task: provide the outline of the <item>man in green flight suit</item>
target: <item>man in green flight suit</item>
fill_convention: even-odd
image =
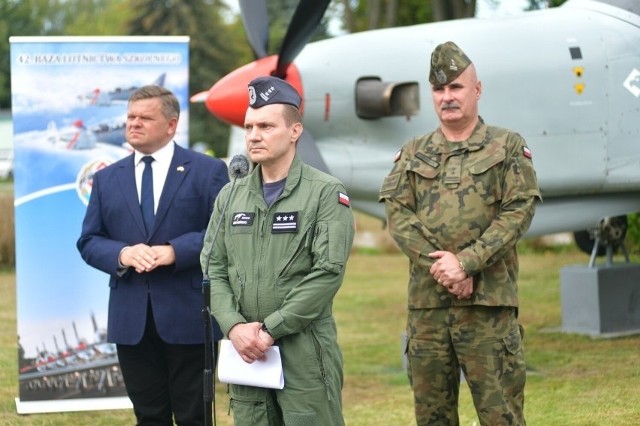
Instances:
[[[208,269],[211,282],[211,300],[212,312],[224,333],[245,362],[250,363],[260,360],[272,345],[279,345],[286,382],[282,390],[230,384],[231,405],[235,424],[241,426],[284,425],[343,425],[342,407],[343,359],[337,340],[337,329],[332,313],[333,300],[342,283],[354,236],[353,215],[345,188],[338,180],[303,163],[296,153],[296,146],[303,130],[299,108],[302,99],[291,85],[276,77],[260,77],[249,83],[250,104],[245,117],[246,147],[249,158],[258,165],[248,176],[237,181],[226,212],[223,208],[232,185],[225,186],[220,193],[209,224],[201,257],[203,270]],[[224,215],[215,243],[212,248],[214,227]]]
[[[432,87],[432,97],[440,125],[435,131],[409,141],[397,155],[395,164],[381,187],[379,200],[384,201],[390,233],[411,262],[408,295],[407,353],[417,425],[458,425],[459,420],[457,411],[461,368],[469,387],[481,425],[524,425],[524,388],[526,376],[522,332],[517,320],[518,308],[517,286],[518,264],[516,244],[529,227],[540,195],[531,159],[531,152],[521,136],[508,130],[485,124],[478,114],[478,103],[482,90],[475,68],[465,53],[451,41],[437,46],[432,53],[429,80]]]

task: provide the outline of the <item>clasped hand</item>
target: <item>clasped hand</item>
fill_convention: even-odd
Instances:
[[[436,281],[459,299],[469,299],[473,291],[473,278],[466,273],[461,267],[458,259],[453,253],[445,251],[437,251],[428,254],[430,258],[437,259],[431,267],[430,272]]]
[[[165,245],[149,246],[143,243],[127,247],[121,252],[119,262],[126,267],[133,267],[137,273],[149,272],[162,265],[170,265],[175,263],[175,253],[171,245]]]
[[[234,347],[243,360],[250,364],[257,360],[264,360],[265,354],[274,343],[274,339],[267,333],[261,329],[263,323],[257,322],[251,323],[239,323],[232,327],[228,335]]]

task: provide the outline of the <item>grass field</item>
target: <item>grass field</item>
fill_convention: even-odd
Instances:
[[[574,251],[531,252],[522,250],[520,285],[521,302],[520,317],[526,331],[525,341],[528,371],[525,412],[528,424],[533,426],[566,425],[640,425],[640,336],[611,339],[598,339],[556,331],[562,322],[559,273],[563,265],[588,263],[588,256]],[[345,362],[344,415],[348,426],[397,426],[414,425],[411,390],[403,370],[400,343],[405,321],[407,261],[403,255],[393,252],[376,254],[374,250],[356,250],[349,262],[346,280],[335,301],[335,310]],[[17,374],[15,299],[15,277],[12,271],[0,272],[0,425],[134,425],[134,417],[129,410],[21,415],[16,414],[14,399],[18,391]],[[217,385],[217,425],[231,426],[225,385]],[[477,421],[467,387],[461,388],[460,411],[462,425],[475,425]]]
[[[9,180],[0,180],[0,193],[12,193],[13,191],[13,181]]]

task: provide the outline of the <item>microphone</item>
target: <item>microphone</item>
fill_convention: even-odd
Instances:
[[[207,260],[203,274],[202,290],[203,300],[202,317],[203,315],[205,338],[205,358],[203,376],[203,400],[205,407],[205,425],[210,426],[213,422],[215,425],[215,390],[213,376],[213,372],[215,369],[214,360],[217,358],[215,353],[216,349],[213,343],[212,334],[210,295],[209,260],[213,251],[221,225],[227,212],[230,200],[234,191],[236,180],[247,176],[249,169],[249,163],[247,159],[244,155],[235,155],[229,163],[228,171],[231,182],[231,186],[220,216],[215,228],[210,249],[207,254]]]
[[[230,162],[228,171],[231,179],[240,178],[247,176],[249,169],[249,163],[247,159],[244,155],[235,155]]]

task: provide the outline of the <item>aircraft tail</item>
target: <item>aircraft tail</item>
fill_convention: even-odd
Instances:
[[[153,84],[162,87],[164,87],[166,77],[166,73],[162,73],[154,82]]]

